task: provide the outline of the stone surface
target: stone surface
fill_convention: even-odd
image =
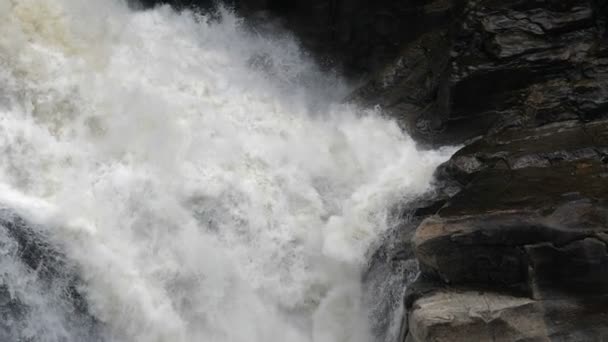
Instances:
[[[446,201],[436,214],[424,220],[418,227],[413,240],[422,275],[408,290],[406,306],[410,308],[409,341],[469,341],[468,336],[475,336],[474,341],[601,341],[606,335],[605,299],[608,289],[608,120],[585,122],[573,120],[524,129],[508,129],[485,136],[465,146],[437,171],[440,178],[448,181],[461,190]],[[492,291],[492,301],[504,302],[504,298],[514,298],[507,307],[489,310],[490,320],[479,319],[476,305],[487,297],[470,291]],[[435,318],[442,315],[451,318],[443,323]]]
[[[546,225],[543,217],[533,215],[526,217],[526,213],[517,212],[511,213],[450,220],[428,220],[419,227],[415,239],[417,255],[423,271],[436,276],[441,281],[451,285],[464,285],[476,288],[488,288],[521,293],[536,298],[550,298],[564,294],[608,293],[608,256],[604,235],[608,231],[606,226],[586,229],[568,229],[558,225]],[[595,208],[584,203],[573,211],[586,211],[594,215],[598,214]]]
[[[561,1],[454,1],[447,3],[442,24],[433,26],[416,38],[403,43],[396,58],[354,94],[353,98],[368,104],[380,104],[418,139],[432,144],[459,143],[471,138],[511,127],[536,127],[549,123],[570,120],[590,121],[605,117],[608,109],[608,93],[606,15],[605,3],[581,0]]]
[[[602,342],[608,335],[608,313],[604,310],[608,302],[608,297],[596,297],[586,302],[571,300],[555,300],[537,301],[522,297],[516,297],[492,293],[484,293],[465,291],[439,291],[417,301],[409,314],[410,334],[405,342],[424,342],[485,341],[502,342],[525,341],[559,341]]]

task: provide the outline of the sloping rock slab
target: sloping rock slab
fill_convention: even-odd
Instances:
[[[493,293],[463,292],[452,291],[448,292],[441,291],[429,296],[416,300],[408,318],[410,329],[406,342],[425,342],[492,341],[497,342],[530,341],[554,341],[587,342],[602,341],[608,334],[608,314],[605,309],[608,304],[608,297],[597,297],[583,301],[570,299],[539,301],[521,297],[515,297]]]
[[[442,171],[458,181],[463,189],[448,202],[436,215],[425,220],[418,228],[414,237],[415,249],[423,274],[434,277],[447,284],[486,288],[529,295],[535,298],[558,298],[565,294],[608,294],[608,161],[605,154],[608,144],[608,123],[604,121],[587,124],[563,123],[533,129],[508,131],[477,141],[457,153]]]
[[[435,218],[427,219],[418,229],[414,239],[416,252],[423,273],[431,274],[448,284],[497,289],[525,294],[539,298],[551,298],[560,297],[562,293],[608,293],[608,225],[594,226],[589,220],[601,219],[605,222],[608,218],[608,211],[586,202],[570,203],[556,211],[556,214],[545,217],[532,212],[509,212],[479,216],[448,219]],[[558,223],[560,215],[571,215],[569,219],[578,224],[571,227]]]

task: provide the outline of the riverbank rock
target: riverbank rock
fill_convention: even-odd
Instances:
[[[603,121],[586,124],[563,123],[526,130],[514,130],[480,140],[459,151],[444,168],[463,185],[463,190],[449,200],[436,216],[425,220],[419,227],[414,238],[417,253],[421,266],[449,283],[466,282],[517,288],[530,293],[546,288],[557,289],[565,280],[564,287],[586,292],[594,290],[608,291],[608,256],[606,252],[606,236],[608,229],[608,122]],[[559,273],[545,265],[552,260],[556,261],[561,258]]]
[[[472,138],[512,127],[530,128],[567,120],[591,121],[605,117],[608,107],[608,37],[606,31],[606,3],[602,1],[571,0],[567,1],[448,1],[442,23],[430,27],[427,31],[404,43],[392,63],[387,64],[350,98],[368,104],[379,104],[391,115],[399,120],[404,128],[421,141],[431,144],[460,143]]]
[[[462,189],[432,216],[424,220],[417,229],[413,240],[421,271],[419,282],[408,289],[409,325],[409,341],[469,341],[466,336],[475,336],[475,341],[600,341],[606,336],[604,306],[598,306],[608,294],[608,121],[581,122],[570,121],[526,129],[511,129],[479,139],[460,150],[439,171],[442,177],[454,180]],[[485,311],[492,319],[477,318],[480,304],[487,301],[494,304]],[[443,321],[439,317],[448,317]]]
[[[405,342],[420,342],[424,341],[443,342],[466,341],[490,341],[501,342],[524,341],[600,341],[608,335],[608,327],[605,323],[608,319],[605,309],[608,304],[608,297],[595,297],[584,300],[562,299],[538,301],[523,297],[516,297],[502,294],[459,291],[440,291],[417,301],[409,316],[410,333]]]
[[[437,171],[438,179],[459,190],[417,227],[413,242],[421,273],[417,282],[409,286],[406,298],[405,341],[602,341],[606,336],[604,311],[608,289],[608,112],[606,3],[594,1],[480,1],[455,2],[451,11],[452,25],[439,26],[406,45],[394,62],[353,95],[352,100],[380,104],[420,141],[427,144],[464,143],[464,147]]]

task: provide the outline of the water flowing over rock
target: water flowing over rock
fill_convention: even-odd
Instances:
[[[83,341],[101,341],[102,327],[90,313],[82,292],[83,283],[74,264],[70,263],[57,246],[53,246],[44,236],[44,232],[27,222],[10,210],[0,208],[0,246],[2,274],[0,278],[0,311],[2,315],[2,322],[0,326],[0,341],[68,341],[72,342]]]
[[[606,33],[605,4],[591,1],[536,1],[532,2],[512,1],[475,1],[461,2],[453,1],[449,19],[404,46],[402,52],[371,81],[354,96],[365,102],[379,103],[402,119],[403,125],[417,137],[434,143],[457,142],[510,127],[534,127],[548,123],[569,120],[589,121],[605,117],[608,98],[606,79]]]
[[[605,306],[608,293],[608,242],[606,238],[608,231],[608,165],[605,158],[608,147],[608,120],[585,123],[567,121],[531,129],[509,130],[478,140],[459,151],[441,170],[462,186],[462,190],[448,201],[435,216],[428,218],[419,226],[413,239],[422,274],[420,282],[409,289],[408,300],[411,310],[412,341],[453,341],[455,334],[477,334],[481,340],[510,340],[528,339],[567,341],[599,341],[607,335]],[[495,308],[490,305],[484,312],[489,318],[484,320],[465,314],[467,306],[478,307],[485,301],[505,303],[503,307]],[[434,317],[448,316],[442,325]],[[472,294],[466,290],[483,291],[483,295]],[[504,325],[513,330],[506,332]]]
[[[0,326],[0,338],[40,341],[179,341],[402,342],[539,341],[602,342],[608,335],[608,8],[606,0],[311,0],[237,0],[223,2],[239,14],[205,0],[156,1],[0,0],[0,207],[0,249],[5,273],[0,284],[0,309],[6,319]],[[347,86],[335,74],[342,74],[357,87]],[[449,144],[462,146],[453,156],[451,148],[438,148]]]
[[[453,3],[451,24],[434,28],[406,45],[395,61],[351,97],[355,100],[380,104],[402,119],[404,128],[420,139],[432,144],[454,141],[467,143],[437,174],[449,187],[460,190],[418,227],[413,240],[421,271],[418,281],[409,287],[406,301],[409,329],[406,341],[602,341],[607,335],[605,306],[608,287],[608,257],[606,246],[608,226],[607,188],[608,74],[605,66],[608,38],[606,31],[607,3],[596,1],[469,1]]]
[[[451,149],[423,150],[379,109],[342,103],[351,88],[333,74],[322,72],[288,33],[257,31],[223,6],[212,12],[177,11],[167,5],[146,9],[135,1],[41,0],[0,0],[0,206],[15,215],[14,219],[0,216],[0,311],[0,340],[55,342],[176,342],[211,341],[370,342],[374,324],[367,311],[384,298],[365,299],[362,279],[374,247],[397,223],[391,208],[413,201],[432,189],[433,171],[451,155]],[[396,284],[399,302],[404,290]]]
[[[347,98],[351,101],[379,106],[399,120],[402,127],[419,140],[431,146],[461,142],[466,146],[437,172],[442,189],[434,200],[414,211],[426,217],[412,238],[421,273],[417,282],[408,287],[403,339],[409,342],[438,341],[603,341],[608,335],[606,309],[608,269],[607,238],[608,228],[608,141],[606,137],[608,113],[608,2],[601,0],[536,1],[450,0],[442,1],[363,2],[359,1],[318,1],[313,8],[338,8],[326,13],[324,25],[306,27],[304,18],[290,25],[305,41],[316,41],[321,54],[328,54],[366,80],[362,86]],[[283,17],[307,17],[307,12],[294,11]]]

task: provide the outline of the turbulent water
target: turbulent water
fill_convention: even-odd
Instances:
[[[447,151],[422,151],[378,110],[364,109],[339,102],[346,90],[339,81],[318,71],[289,37],[256,33],[227,11],[208,17],[161,7],[146,11],[135,11],[119,0],[0,0],[0,208],[0,284],[0,308],[5,318],[0,327],[0,336],[17,341],[101,341],[368,342],[373,340],[368,323],[375,319],[362,300],[361,277],[374,243],[392,225],[388,210],[397,203],[404,203],[429,189],[434,168],[448,157]],[[18,245],[32,241],[37,248],[25,255]],[[43,271],[31,261],[37,257],[51,260]],[[29,221],[15,225],[13,215]],[[81,301],[76,311],[68,302]]]

